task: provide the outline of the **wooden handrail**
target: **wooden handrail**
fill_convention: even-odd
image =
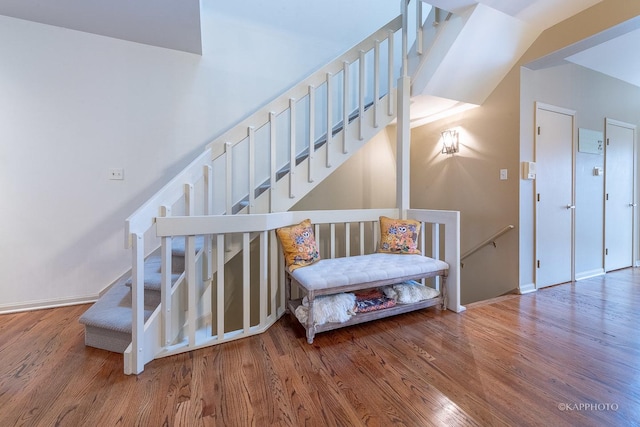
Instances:
[[[461,261],[473,254],[483,247],[489,244],[496,246],[495,240],[507,232],[515,228],[515,225],[508,225],[493,235],[476,246],[472,249],[464,253],[461,257]]]

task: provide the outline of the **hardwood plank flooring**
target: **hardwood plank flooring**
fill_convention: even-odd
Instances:
[[[88,306],[76,306],[0,316],[0,426],[393,426],[640,426],[640,269],[626,269],[583,281],[547,288],[526,296],[510,295],[468,306],[467,312],[456,314],[431,308],[316,335],[314,345],[307,345],[304,330],[287,316],[262,335],[151,362],[139,376],[124,376],[121,355],[84,346],[83,327],[76,321]]]

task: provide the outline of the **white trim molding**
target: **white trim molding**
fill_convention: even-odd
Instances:
[[[537,290],[535,283],[530,283],[528,284],[524,284],[519,286],[518,289],[518,293],[521,295],[536,292]]]

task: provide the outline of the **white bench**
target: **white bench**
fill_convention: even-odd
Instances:
[[[446,262],[419,255],[403,254],[374,253],[372,254],[320,260],[311,265],[296,269],[292,272],[287,270],[285,289],[288,310],[293,314],[302,301],[301,299],[291,299],[292,286],[296,286],[307,296],[308,308],[307,323],[302,325],[306,331],[307,341],[311,344],[316,333],[322,332],[386,317],[432,306],[439,305],[444,309],[446,305],[446,278],[448,274],[449,266]],[[314,325],[313,309],[315,297],[345,292],[351,292],[400,283],[409,280],[416,280],[437,276],[441,277],[439,297],[408,304],[398,304],[392,307],[370,312],[358,313],[347,321]]]

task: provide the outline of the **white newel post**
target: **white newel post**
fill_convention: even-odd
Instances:
[[[132,324],[131,373],[138,374],[142,372],[144,368],[144,350],[143,346],[144,340],[144,239],[143,235],[139,233],[135,233],[132,240],[133,244],[132,257],[133,257],[132,268]]]

